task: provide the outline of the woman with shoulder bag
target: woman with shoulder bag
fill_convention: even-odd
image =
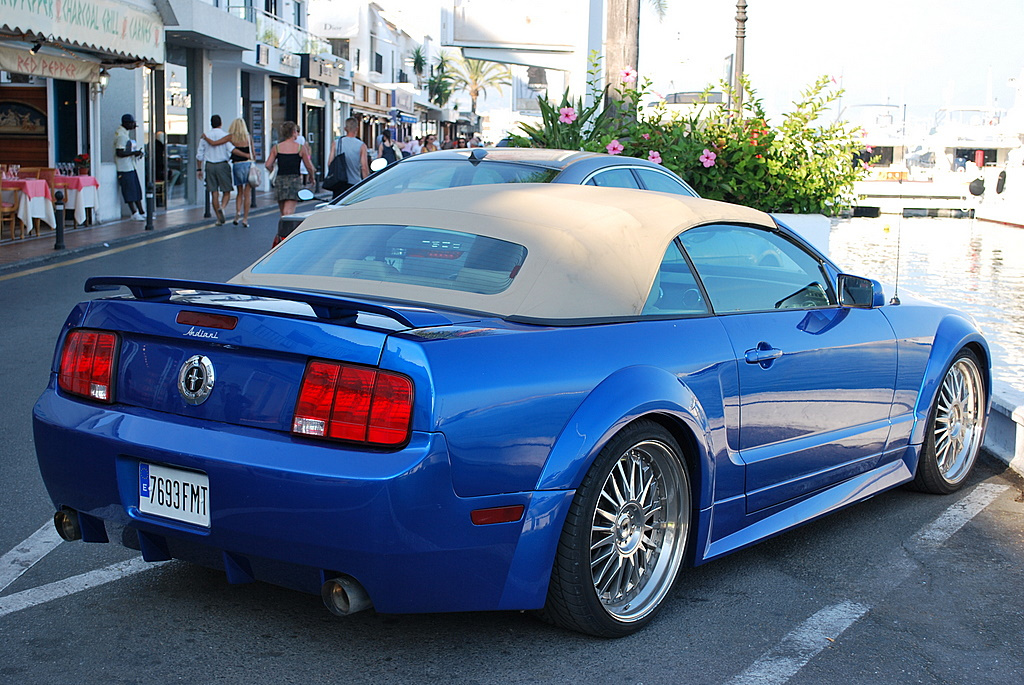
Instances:
[[[281,141],[273,147],[264,165],[269,172],[273,168],[276,161],[278,168],[273,184],[278,205],[282,216],[293,214],[299,200],[298,191],[303,187],[300,167],[304,165],[310,176],[315,177],[316,171],[306,148],[297,143],[297,130],[295,122],[287,121],[281,125]]]

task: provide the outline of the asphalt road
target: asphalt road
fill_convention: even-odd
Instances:
[[[38,474],[31,436],[30,409],[46,382],[55,336],[70,308],[85,296],[81,288],[88,275],[170,276],[211,280],[226,279],[260,255],[272,240],[275,215],[255,219],[249,229],[225,226],[136,245],[129,249],[27,275],[0,277],[0,365],[5,393],[0,423],[0,683],[534,683],[1015,683],[1024,680],[1024,503],[1020,485],[996,461],[983,461],[969,485],[954,497],[936,497],[899,489],[714,563],[684,571],[658,621],[643,633],[615,642],[563,632],[522,613],[386,615],[368,611],[343,619],[326,612],[318,598],[262,584],[230,586],[221,574],[176,561],[152,566],[135,560],[137,553],[111,545],[55,544],[48,523],[53,511]]]

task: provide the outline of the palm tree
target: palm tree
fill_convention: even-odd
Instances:
[[[465,91],[471,99],[471,112],[476,115],[476,110],[478,98],[486,95],[486,89],[494,87],[500,95],[502,86],[510,86],[512,82],[512,76],[508,67],[498,63],[472,59],[464,59],[452,65],[451,74],[455,89]]]
[[[410,56],[412,69],[417,79],[417,87],[422,87],[422,78],[426,68],[427,59],[422,46],[417,46],[412,52]]]
[[[427,82],[429,100],[441,108],[445,108],[453,93],[453,80],[450,70],[451,64],[449,56],[442,51],[438,56],[431,70],[431,74]]]
[[[620,85],[620,75],[627,66],[637,70],[639,51],[639,28],[640,0],[607,0],[606,16],[607,34],[605,65],[606,82],[611,88],[610,96],[615,97],[614,89]],[[667,0],[648,0],[661,21],[665,16],[667,11]]]

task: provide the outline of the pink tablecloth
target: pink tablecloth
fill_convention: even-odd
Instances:
[[[15,189],[22,194],[17,213],[18,217],[30,233],[35,229],[33,219],[39,219],[52,227],[55,225],[55,219],[53,205],[53,199],[49,185],[44,179],[13,179],[4,181],[4,187]]]
[[[86,218],[86,208],[97,208],[99,183],[96,178],[88,175],[70,176],[63,176],[59,175],[55,177],[54,185],[56,189],[64,190],[65,196],[65,208],[73,211],[76,225],[85,223]]]
[[[94,177],[87,175],[66,176],[60,175],[56,175],[54,185],[58,187],[66,187],[73,190],[81,190],[86,187],[99,187],[98,180]]]

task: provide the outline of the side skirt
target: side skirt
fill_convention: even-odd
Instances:
[[[698,565],[749,546],[822,517],[837,510],[870,498],[879,493],[910,481],[915,477],[910,465],[916,465],[918,448],[911,445],[900,459],[886,463],[872,470],[809,496],[802,500],[783,505],[775,513],[762,517],[737,531],[719,539],[707,542],[703,549],[703,555],[698,548],[694,564]],[[710,519],[723,519],[746,518],[744,498],[740,497],[714,505]],[[705,516],[711,512],[701,512]]]

